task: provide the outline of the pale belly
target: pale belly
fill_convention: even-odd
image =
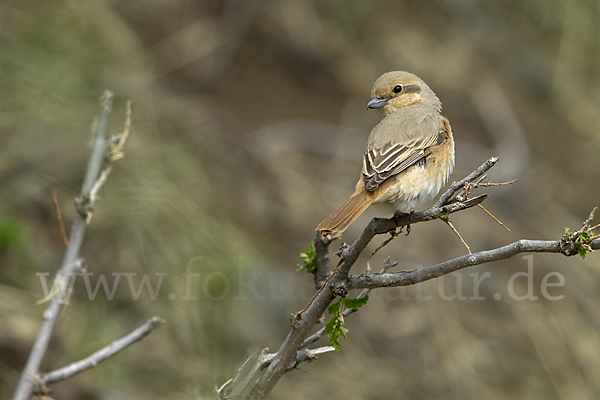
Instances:
[[[454,166],[454,157],[449,157],[448,161],[442,165],[435,165],[437,161],[429,162],[425,165],[419,164],[415,165],[398,175],[395,182],[386,193],[375,202],[381,203],[383,202],[391,204],[397,212],[408,212],[413,211],[422,204],[433,199],[445,185],[449,176],[453,170]]]

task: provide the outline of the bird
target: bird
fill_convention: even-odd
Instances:
[[[370,133],[362,162],[362,172],[354,192],[342,206],[319,224],[315,230],[326,232],[342,232],[373,203],[381,203],[393,205],[394,215],[402,215],[413,211],[423,203],[434,198],[445,184],[454,168],[455,162],[455,146],[450,124],[447,118],[442,115],[442,103],[429,86],[414,74],[404,71],[393,71],[382,74],[374,83],[366,109],[381,109],[383,117]]]

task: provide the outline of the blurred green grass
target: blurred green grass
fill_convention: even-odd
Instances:
[[[51,189],[56,188],[65,223],[70,224],[87,157],[90,127],[100,93],[107,88],[117,93],[109,132],[123,130],[125,100],[133,99],[132,131],[121,160],[103,190],[83,247],[89,273],[105,273],[167,274],[155,301],[145,292],[134,302],[126,286],[120,286],[111,302],[101,296],[90,302],[80,281],[59,323],[44,369],[53,369],[87,355],[157,314],[169,323],[147,339],[100,366],[54,388],[55,398],[210,398],[213,388],[233,376],[246,355],[260,345],[276,350],[287,332],[290,313],[303,307],[312,290],[310,277],[294,273],[298,252],[304,251],[318,222],[346,199],[355,182],[366,135],[379,117],[363,110],[373,81],[384,71],[403,68],[422,77],[440,95],[457,140],[457,169],[453,178],[466,174],[492,155],[502,159],[489,178],[499,181],[519,178],[518,184],[491,190],[486,206],[514,231],[508,234],[475,209],[452,218],[473,250],[486,249],[522,238],[557,239],[567,225],[576,229],[600,198],[598,155],[600,151],[600,34],[598,5],[587,0],[502,2],[458,1],[406,2],[317,1],[99,2],[8,0],[0,9],[0,398],[9,397],[35,336],[43,308],[34,302],[43,297],[37,272],[55,272],[64,250],[52,204]],[[594,399],[600,392],[598,321],[599,281],[597,256],[593,254],[584,260],[535,255],[535,288],[547,272],[560,271],[567,281],[562,301],[493,301],[493,293],[504,293],[510,275],[526,269],[526,260],[518,259],[476,269],[493,273],[481,288],[486,301],[417,301],[415,288],[406,289],[411,300],[394,299],[394,289],[383,292],[349,320],[349,340],[342,342],[343,352],[303,366],[311,375],[294,371],[280,382],[272,398],[297,398]],[[415,226],[410,237],[398,239],[370,262],[374,269],[388,253],[405,269],[434,263],[465,253],[459,242],[443,223]],[[192,267],[203,276],[194,282],[195,301],[184,301],[186,265],[196,257],[202,257]],[[369,211],[343,237],[351,241],[375,212]],[[423,284],[424,293],[436,294],[439,282]],[[452,294],[452,279],[444,280]]]

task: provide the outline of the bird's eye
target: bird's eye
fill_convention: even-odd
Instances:
[[[397,94],[401,92],[402,92],[403,88],[403,86],[401,85],[397,85],[393,88],[393,92]]]

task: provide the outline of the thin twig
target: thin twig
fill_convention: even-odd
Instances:
[[[465,182],[463,187],[460,191],[456,196],[455,199],[459,201],[463,201],[467,199],[469,194],[475,189],[476,189],[481,182],[485,179],[487,178],[487,174],[483,174],[483,175],[472,181],[469,181]]]
[[[402,233],[402,229],[401,227],[399,231],[395,231],[390,233],[391,237],[387,239],[378,246],[372,253],[369,258],[371,258],[379,251],[397,237]]]
[[[326,346],[314,349],[299,350],[296,354],[292,363],[285,368],[289,371],[293,369],[298,369],[297,365],[304,362],[311,362],[317,359],[319,354],[335,351],[335,348],[331,346]],[[271,364],[276,357],[277,353],[263,354],[259,359],[261,363],[261,368],[264,368]]]
[[[589,226],[593,220],[595,216],[595,214],[598,209],[598,207],[594,207],[589,216],[584,222],[582,226],[581,231],[585,231],[587,228],[588,232],[591,228],[589,228]]]
[[[322,291],[327,284],[331,279],[339,270],[344,263],[342,260],[332,274],[328,277],[319,289],[314,295],[307,305],[306,305],[304,309],[295,314],[295,318],[300,318],[305,311],[310,307],[316,298]]]
[[[595,241],[595,240],[600,238],[600,234],[598,234],[594,236],[590,238],[589,237],[589,242],[591,242]]]
[[[131,123],[131,101],[129,100],[126,104],[126,114],[124,132],[115,138],[116,143],[109,148],[109,162],[89,191],[89,198],[91,202],[95,202],[99,191],[106,181],[117,161],[124,157],[122,150],[129,134]],[[92,213],[90,208],[87,213],[86,220],[87,224],[91,223]]]
[[[98,364],[135,343],[143,339],[161,325],[166,322],[158,317],[153,317],[144,324],[122,338],[115,341],[94,353],[88,357],[64,367],[48,373],[42,374],[40,378],[44,384],[51,384],[57,382],[66,380],[80,373],[97,366]]]
[[[484,211],[493,219],[499,224],[503,227],[509,232],[512,231],[506,226],[492,214],[484,207],[480,204],[477,205]]]
[[[472,253],[469,247],[460,234],[448,218],[441,218],[452,230],[458,237],[462,243],[466,248],[468,250],[469,254],[473,254]]]
[[[517,179],[514,179],[514,180],[506,182],[496,183],[490,182],[484,183],[480,183],[476,186],[481,187],[500,186],[509,185],[517,182]]]
[[[566,235],[563,239],[568,245],[571,252],[582,254],[581,251],[582,247],[586,251],[592,252],[594,250],[592,244],[596,239],[600,238],[600,234],[590,237],[589,236],[594,233],[591,230],[596,228],[600,225],[595,225],[591,227],[590,226],[595,216],[598,207],[594,207],[589,216],[583,223],[581,229],[569,235]],[[586,234],[586,238],[583,237],[583,234]]]
[[[455,193],[464,187],[465,183],[472,182],[476,180],[483,175],[490,169],[499,161],[498,157],[492,157],[485,162],[478,168],[462,180],[453,183],[449,189],[438,199],[434,205],[434,207],[438,207],[449,204],[452,197]]]
[[[55,211],[57,215],[57,219],[59,224],[59,227],[65,246],[69,246],[69,241],[63,221],[58,201],[56,192],[53,188],[52,190],[52,194]]]

